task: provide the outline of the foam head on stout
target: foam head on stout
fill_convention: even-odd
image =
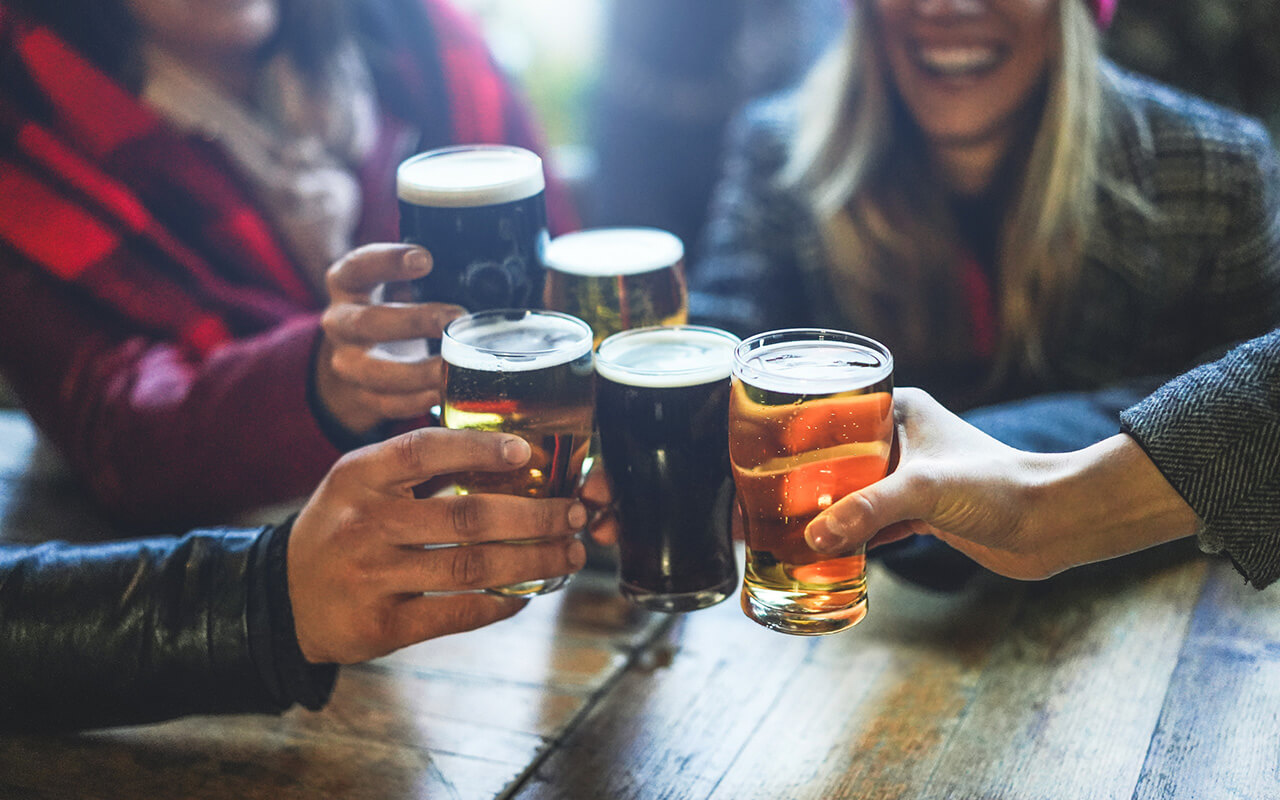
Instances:
[[[622,594],[641,606],[658,611],[688,611],[718,603],[737,589],[737,575],[730,534],[731,488],[729,473],[727,417],[732,353],[739,340],[725,331],[697,326],[635,328],[606,338],[597,351],[597,420],[603,458],[609,472],[619,523],[619,575]]]

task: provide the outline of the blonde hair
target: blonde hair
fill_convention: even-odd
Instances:
[[[925,158],[917,130],[890,101],[889,83],[875,44],[875,16],[861,2],[853,4],[844,39],[813,69],[800,90],[800,110],[789,159],[780,176],[781,184],[802,190],[823,228],[831,289],[846,316],[867,333],[884,339],[904,357],[931,360],[966,355],[969,321],[962,304],[956,302],[958,282],[954,222]],[[1060,55],[1051,61],[1042,113],[1023,174],[1002,224],[998,255],[1000,283],[995,289],[1001,326],[996,373],[1002,373],[1017,362],[1036,372],[1044,367],[1046,342],[1062,331],[1063,315],[1075,288],[1096,201],[1102,124],[1098,34],[1082,2],[1062,0],[1059,19],[1062,31]]]

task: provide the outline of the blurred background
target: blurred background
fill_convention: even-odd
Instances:
[[[845,0],[505,0],[454,0],[478,19],[496,56],[524,90],[538,112],[552,146],[550,166],[568,178],[577,193],[584,225],[643,224],[669,229],[695,248],[718,169],[720,146],[729,115],[747,99],[783,88],[797,79],[840,28]],[[1275,137],[1280,136],[1280,0],[1120,0],[1115,21],[1106,36],[1106,50],[1118,63],[1263,119]]]

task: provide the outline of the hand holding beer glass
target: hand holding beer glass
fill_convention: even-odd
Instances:
[[[546,311],[510,309],[484,311],[458,318],[447,326],[441,343],[446,375],[442,424],[450,428],[510,432],[528,441],[533,454],[525,467],[506,473],[466,472],[455,477],[458,493],[498,493],[538,498],[569,497],[577,491],[592,432],[594,395],[591,327],[569,315]],[[567,583],[567,577],[543,581],[531,581],[490,591],[510,596],[530,596],[555,590]]]
[[[855,334],[824,329],[793,329],[763,333],[748,339],[736,348],[729,420],[731,463],[745,529],[747,559],[742,601],[744,613],[764,626],[789,634],[814,635],[838,632],[857,624],[866,614],[865,549],[833,557],[810,549],[803,534],[810,520],[839,499],[886,476],[893,434],[891,355],[883,345]]]

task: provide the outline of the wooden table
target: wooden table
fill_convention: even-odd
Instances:
[[[503,798],[534,799],[873,798],[1035,799],[1280,798],[1280,591],[1247,589],[1229,565],[1177,545],[1033,584],[983,578],[958,595],[932,595],[873,569],[869,618],[852,632],[815,639],[786,637],[747,621],[734,601],[674,619],[633,610],[616,595],[609,575],[584,573],[563,593],[538,599],[517,617],[486,629],[429,642],[342,672],[331,703],[322,713],[192,718],[160,725],[59,736],[0,738],[0,798]],[[0,535],[7,539],[94,538],[106,530],[60,464],[44,456],[23,416],[0,413]]]

